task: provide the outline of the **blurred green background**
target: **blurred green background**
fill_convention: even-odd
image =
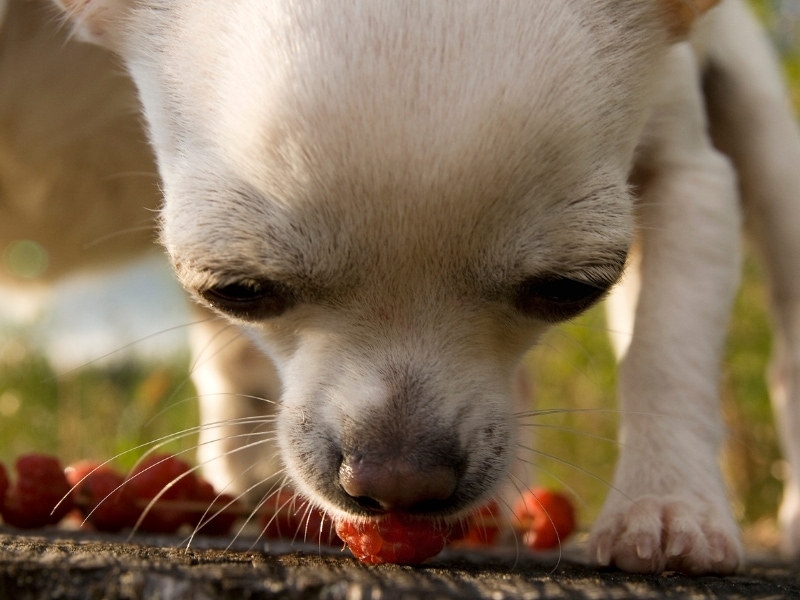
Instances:
[[[187,353],[177,355],[172,361],[114,362],[100,366],[89,364],[67,374],[59,374],[28,340],[26,327],[8,326],[0,331],[0,460],[8,466],[19,453],[36,451],[56,454],[66,463],[82,458],[105,459],[122,453],[116,462],[121,469],[129,468],[142,452],[136,446],[197,424],[194,390],[188,380],[190,361]],[[539,420],[534,442],[543,454],[536,458],[544,483],[569,487],[580,499],[583,518],[587,523],[598,510],[612,476],[616,453],[615,376],[614,362],[606,336],[603,310],[594,310],[572,323],[554,330],[528,358],[536,374],[537,408],[607,409],[560,413]],[[766,289],[760,268],[750,253],[745,262],[744,284],[737,298],[723,374],[723,410],[730,433],[723,460],[735,498],[735,513],[745,523],[772,523],[780,495],[783,466],[775,442],[764,376],[770,349]],[[800,20],[800,3],[796,0],[759,0],[752,3],[770,30],[782,55],[796,106],[800,109],[800,44],[797,40]],[[169,444],[165,450],[176,452],[192,447],[196,439],[190,435]]]

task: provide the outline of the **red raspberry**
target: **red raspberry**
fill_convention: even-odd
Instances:
[[[420,563],[438,554],[443,549],[451,531],[451,527],[431,521],[400,514],[390,513],[379,519],[357,522],[341,520],[336,522],[336,532],[347,545],[356,558],[366,564],[394,563],[411,565]]]
[[[261,509],[262,513],[261,523],[263,536],[272,539],[281,539],[287,541],[301,540],[324,545],[337,545],[341,542],[334,529],[333,520],[322,511],[310,505],[307,500],[288,490],[283,489],[270,495],[265,501]]]
[[[4,465],[0,462],[0,514],[5,503],[6,492],[9,486],[8,476]]]
[[[110,467],[91,461],[81,461],[67,467],[65,471],[67,479],[74,487],[72,494],[75,504],[86,519],[99,531],[115,532],[134,525],[140,512],[126,497],[122,488],[125,478]]]
[[[55,457],[39,454],[27,454],[19,457],[15,465],[17,476],[16,484],[7,492],[2,512],[3,521],[8,524],[22,529],[35,528],[58,523],[73,507],[72,500],[69,496],[70,486],[65,478],[61,464]],[[58,503],[58,509],[54,509]]]
[[[496,543],[500,533],[501,511],[497,502],[493,500],[487,504],[480,507],[467,517],[466,522],[460,522],[453,526],[454,532],[449,538],[448,542],[458,546],[475,547],[481,547],[492,546]]]
[[[195,498],[197,502],[209,508],[190,513],[189,518],[190,524],[199,528],[198,532],[207,535],[226,535],[238,518],[239,503],[235,501],[233,496],[224,493],[218,494],[210,483],[204,479],[198,477]]]
[[[513,509],[514,514],[521,524],[524,531],[523,541],[530,549],[539,550],[555,548],[565,541],[575,528],[576,520],[574,507],[568,498],[562,494],[542,488],[525,491]]]
[[[170,502],[184,502],[193,500],[196,494],[197,481],[188,464],[172,455],[156,454],[143,459],[128,476],[123,487],[123,499],[138,508],[140,513],[148,505],[145,501],[159,496],[158,501],[148,508],[138,527],[142,531],[154,533],[173,533],[183,524],[191,521],[190,512],[183,507],[168,506]]]

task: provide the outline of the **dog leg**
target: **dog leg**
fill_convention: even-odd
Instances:
[[[769,276],[774,319],[776,323],[774,350],[770,374],[771,394],[778,430],[789,469],[780,516],[786,550],[795,556],[800,556],[800,261],[800,131],[790,106],[776,58],[767,39],[744,5],[734,3],[723,10],[710,33],[706,86],[712,135],[716,144],[731,157],[738,170],[745,211],[746,227],[760,253]]]
[[[231,493],[244,493],[254,499],[260,498],[267,484],[272,484],[281,467],[274,435],[274,414],[280,391],[280,381],[273,365],[240,330],[221,319],[198,309],[201,319],[191,330],[191,343],[195,363],[192,369],[192,379],[198,391],[202,429],[199,436],[198,461],[203,467],[204,475],[216,488]]]
[[[618,361],[622,361],[628,350],[632,339],[634,328],[634,319],[641,287],[641,279],[640,250],[635,243],[628,256],[628,262],[625,273],[622,279],[611,291],[606,300],[605,305],[608,333],[613,349]]]
[[[633,336],[620,370],[621,452],[611,492],[595,525],[589,542],[593,558],[603,565],[613,564],[628,571],[653,572],[669,569],[692,573],[733,571],[740,562],[741,548],[718,463],[717,455],[722,428],[718,405],[718,373],[730,305],[737,287],[739,270],[739,213],[734,174],[727,160],[713,148],[708,139],[695,59],[687,44],[674,47],[663,87],[641,148],[646,175],[638,209],[641,251],[641,285]]]

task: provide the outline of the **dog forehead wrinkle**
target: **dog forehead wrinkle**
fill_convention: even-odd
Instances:
[[[506,206],[473,204],[458,214],[436,215],[437,203],[416,213],[408,213],[402,208],[378,201],[373,210],[354,211],[316,210],[309,204],[288,208],[253,194],[234,202],[220,202],[213,197],[217,190],[185,193],[195,201],[195,211],[173,210],[168,249],[189,270],[208,273],[207,278],[225,282],[258,277],[274,278],[298,289],[315,290],[319,298],[336,289],[356,292],[367,281],[374,291],[377,305],[382,294],[391,293],[396,299],[411,294],[433,301],[442,288],[460,289],[465,296],[481,295],[491,288],[503,289],[507,282],[532,275],[562,272],[567,275],[581,273],[588,280],[614,280],[629,244],[627,207],[598,204],[589,213],[556,212],[554,217],[546,207],[511,201]],[[364,271],[364,265],[371,263],[373,268]],[[180,236],[189,236],[184,244]]]
[[[355,287],[358,277],[358,261],[350,258],[353,252],[351,240],[328,219],[304,215],[316,212],[309,206],[289,207],[232,178],[228,181],[202,174],[177,180],[167,196],[167,203],[162,212],[162,241],[186,280],[196,280],[195,288],[206,279],[210,285],[230,283],[248,279],[272,279],[289,285],[296,291],[307,291],[319,295],[328,287]]]

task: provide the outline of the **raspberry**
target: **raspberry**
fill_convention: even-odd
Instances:
[[[67,467],[65,471],[67,479],[74,487],[72,494],[75,503],[84,517],[99,531],[115,532],[134,525],[139,514],[134,504],[130,503],[121,489],[126,478],[111,468],[91,461],[81,461]]]
[[[41,527],[58,523],[73,507],[72,500],[69,496],[70,486],[65,477],[60,462],[54,457],[41,454],[27,454],[19,457],[15,465],[17,476],[16,484],[7,492],[2,511],[3,520],[9,525],[24,529]]]
[[[390,563],[411,565],[420,563],[438,554],[443,549],[451,531],[450,527],[430,521],[399,514],[390,513],[378,520],[356,522],[341,520],[336,522],[336,532],[347,545],[355,557],[365,564],[373,564]]]
[[[162,501],[191,501],[196,495],[197,481],[188,464],[172,455],[156,454],[143,459],[128,476],[123,487],[123,499],[144,511],[147,503],[143,501],[159,497],[158,502],[148,508],[138,526],[140,530],[153,533],[173,533],[184,523],[191,521],[190,511],[177,507],[168,507],[161,504]],[[163,489],[164,493],[159,496]]]
[[[536,550],[550,549],[560,546],[575,528],[576,523],[575,512],[570,500],[562,494],[542,488],[525,491],[513,509],[514,514],[520,522],[524,530],[523,541],[529,548]]]
[[[495,545],[500,533],[501,511],[496,501],[492,501],[480,507],[468,516],[465,522],[460,522],[453,526],[454,531],[447,541],[459,546],[474,547],[483,547]]]
[[[261,522],[264,536],[271,539],[281,539],[287,541],[293,541],[297,539],[324,545],[336,545],[342,542],[335,532],[333,520],[320,510],[310,505],[308,501],[288,490],[284,489],[274,493],[265,500],[262,507],[263,512]]]
[[[195,495],[195,500],[202,504],[207,505],[208,509],[192,512],[189,516],[189,523],[195,527],[199,527],[198,532],[207,535],[226,535],[229,531],[238,517],[238,510],[239,504],[231,495],[223,493],[218,494],[210,483],[204,479],[198,477]]]

